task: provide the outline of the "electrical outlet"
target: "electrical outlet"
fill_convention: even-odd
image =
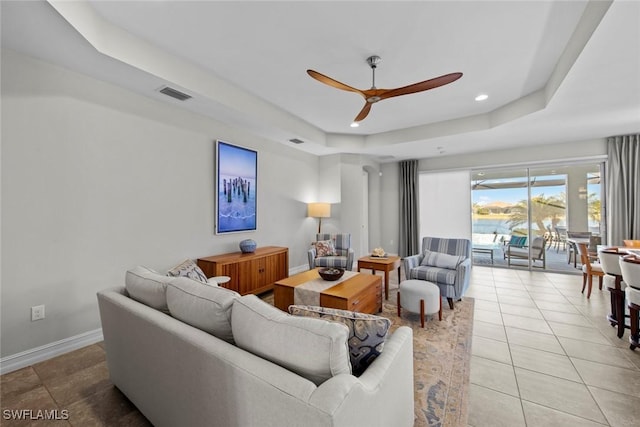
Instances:
[[[31,320],[34,321],[40,320],[45,318],[45,306],[43,305],[38,305],[40,306],[35,306],[31,307]]]

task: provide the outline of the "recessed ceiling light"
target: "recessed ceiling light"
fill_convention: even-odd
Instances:
[[[359,123],[358,122],[354,122],[352,123],[351,123],[350,127],[355,128],[359,127]]]
[[[479,95],[475,97],[475,101],[483,101],[487,99],[488,99],[488,95],[486,94],[479,94]]]

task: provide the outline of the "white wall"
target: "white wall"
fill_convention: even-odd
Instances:
[[[152,100],[70,71],[2,49],[2,192],[1,357],[6,356],[100,328],[95,292],[106,287],[122,285],[125,271],[139,263],[162,271],[185,259],[238,250],[238,241],[251,237],[261,245],[289,246],[290,268],[306,265],[306,248],[318,224],[306,215],[306,203],[318,196],[318,158],[158,101]],[[216,236],[213,232],[213,158],[215,138],[258,150],[258,232]],[[46,319],[30,322],[30,306],[46,304]]]
[[[471,197],[470,174],[466,171],[455,171],[451,172],[443,172],[421,173],[419,177],[419,210],[420,246],[423,237],[427,236],[434,237],[457,238],[471,239]]]

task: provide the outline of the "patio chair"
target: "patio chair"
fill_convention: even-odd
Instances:
[[[530,255],[533,263],[540,260],[542,264],[541,268],[546,268],[546,242],[542,236],[538,236],[533,239],[531,246],[531,255],[528,247],[523,247],[508,245],[505,251],[505,258],[507,259],[509,268],[512,264],[512,259],[529,259]]]
[[[556,235],[556,239],[555,243],[556,253],[560,252],[559,251],[560,245],[563,245],[563,250],[566,250],[567,242],[567,228],[565,227],[556,226],[555,229]]]

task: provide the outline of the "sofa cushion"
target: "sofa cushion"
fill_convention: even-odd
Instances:
[[[246,295],[234,301],[232,312],[232,331],[237,346],[294,372],[318,385],[337,374],[351,373],[347,340],[349,332],[345,325],[320,319],[293,316],[266,303],[254,295]]]
[[[344,310],[314,306],[298,305],[290,305],[289,311],[292,315],[321,318],[341,323],[349,327],[349,336],[348,340],[352,373],[357,376],[361,375],[368,366],[381,354],[391,323],[389,319],[380,316]]]
[[[239,294],[231,290],[222,287],[204,286],[199,282],[186,277],[177,277],[169,281],[166,292],[168,309],[172,316],[181,321],[211,334],[230,343],[234,343],[231,325],[231,311],[234,300],[239,298]]]
[[[465,260],[465,257],[461,255],[452,255],[444,253],[426,250],[425,250],[423,259],[421,263],[422,266],[430,266],[442,268],[455,270],[459,264]]]
[[[144,266],[138,266],[127,271],[125,275],[125,287],[130,297],[135,300],[141,303],[166,313],[170,313],[167,305],[166,290],[167,282],[171,279]]]
[[[316,250],[316,257],[321,257],[334,256],[338,255],[335,248],[332,240],[324,240],[320,241],[313,242]]]
[[[167,276],[176,277],[187,277],[194,280],[198,281],[204,284],[209,284],[206,276],[203,271],[199,268],[195,262],[190,259],[186,259],[186,260],[176,266],[172,268],[167,272]]]

